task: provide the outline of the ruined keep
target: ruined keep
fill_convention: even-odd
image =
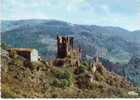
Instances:
[[[75,66],[79,66],[81,57],[81,49],[79,48],[74,48],[74,38],[72,37],[65,36],[67,37],[61,36],[57,36],[57,58],[56,62],[58,63],[64,63],[65,62],[65,58],[68,58],[70,63],[71,63],[71,65]],[[59,64],[61,65],[63,64]]]
[[[64,58],[68,56],[69,54],[70,56],[71,51],[73,48],[73,37],[67,37],[61,36],[57,36],[57,58]]]

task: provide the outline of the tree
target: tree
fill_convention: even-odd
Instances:
[[[6,50],[8,47],[9,46],[5,45],[7,44],[2,42],[1,44],[1,48]]]

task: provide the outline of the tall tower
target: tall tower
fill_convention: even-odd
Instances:
[[[70,52],[73,48],[73,37],[70,37],[66,36],[68,37],[61,36],[57,36],[57,58],[63,58],[67,57]]]

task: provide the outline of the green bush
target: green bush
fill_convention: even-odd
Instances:
[[[57,87],[59,87],[60,82],[58,81],[60,80],[57,79],[53,80],[54,81],[50,84]]]
[[[86,66],[89,66],[89,62],[87,61],[83,61],[83,63],[82,64]]]
[[[63,80],[61,80],[62,86],[63,87],[68,87],[69,85],[69,81],[65,79]]]
[[[66,80],[72,79],[72,73],[71,73],[67,71],[56,71],[55,73],[55,77],[59,79],[68,79]]]
[[[80,73],[82,73],[86,71],[87,69],[88,71],[88,67],[82,64],[81,64],[79,68]]]
[[[20,66],[24,63],[19,59],[15,59],[14,62],[15,60],[15,65]]]
[[[13,59],[7,63],[10,65],[18,65],[16,66],[21,65],[23,64],[23,63],[20,59],[14,58],[16,59]]]
[[[65,75],[63,71],[56,71],[55,73],[55,77],[59,79],[65,79]]]
[[[8,48],[7,44],[2,42],[0,46],[1,46],[1,48],[6,50]]]
[[[15,93],[16,92],[12,90],[11,87],[6,86],[8,85],[2,85],[2,98],[11,98],[20,97]]]
[[[73,81],[72,77],[72,73],[71,73],[66,70],[67,71],[55,71],[55,77],[58,79],[54,80],[53,84],[55,85],[53,86],[60,87],[67,87],[71,86],[71,85]]]
[[[67,80],[71,80],[72,78],[72,73],[67,71],[64,72],[65,77]]]
[[[60,79],[59,81],[59,79],[55,79],[52,83],[51,85],[52,85],[56,87],[65,88],[69,86],[70,85],[68,80],[64,79]]]

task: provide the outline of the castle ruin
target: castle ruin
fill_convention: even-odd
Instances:
[[[70,62],[72,65],[76,64],[78,66],[80,62],[81,56],[81,49],[79,48],[74,48],[74,38],[73,37],[63,36],[57,36],[57,59],[59,59],[59,62],[61,58],[61,61],[67,59],[65,58],[69,58]]]
[[[70,56],[71,51],[73,48],[73,37],[69,37],[57,36],[57,58],[64,58],[68,56],[69,54]]]

